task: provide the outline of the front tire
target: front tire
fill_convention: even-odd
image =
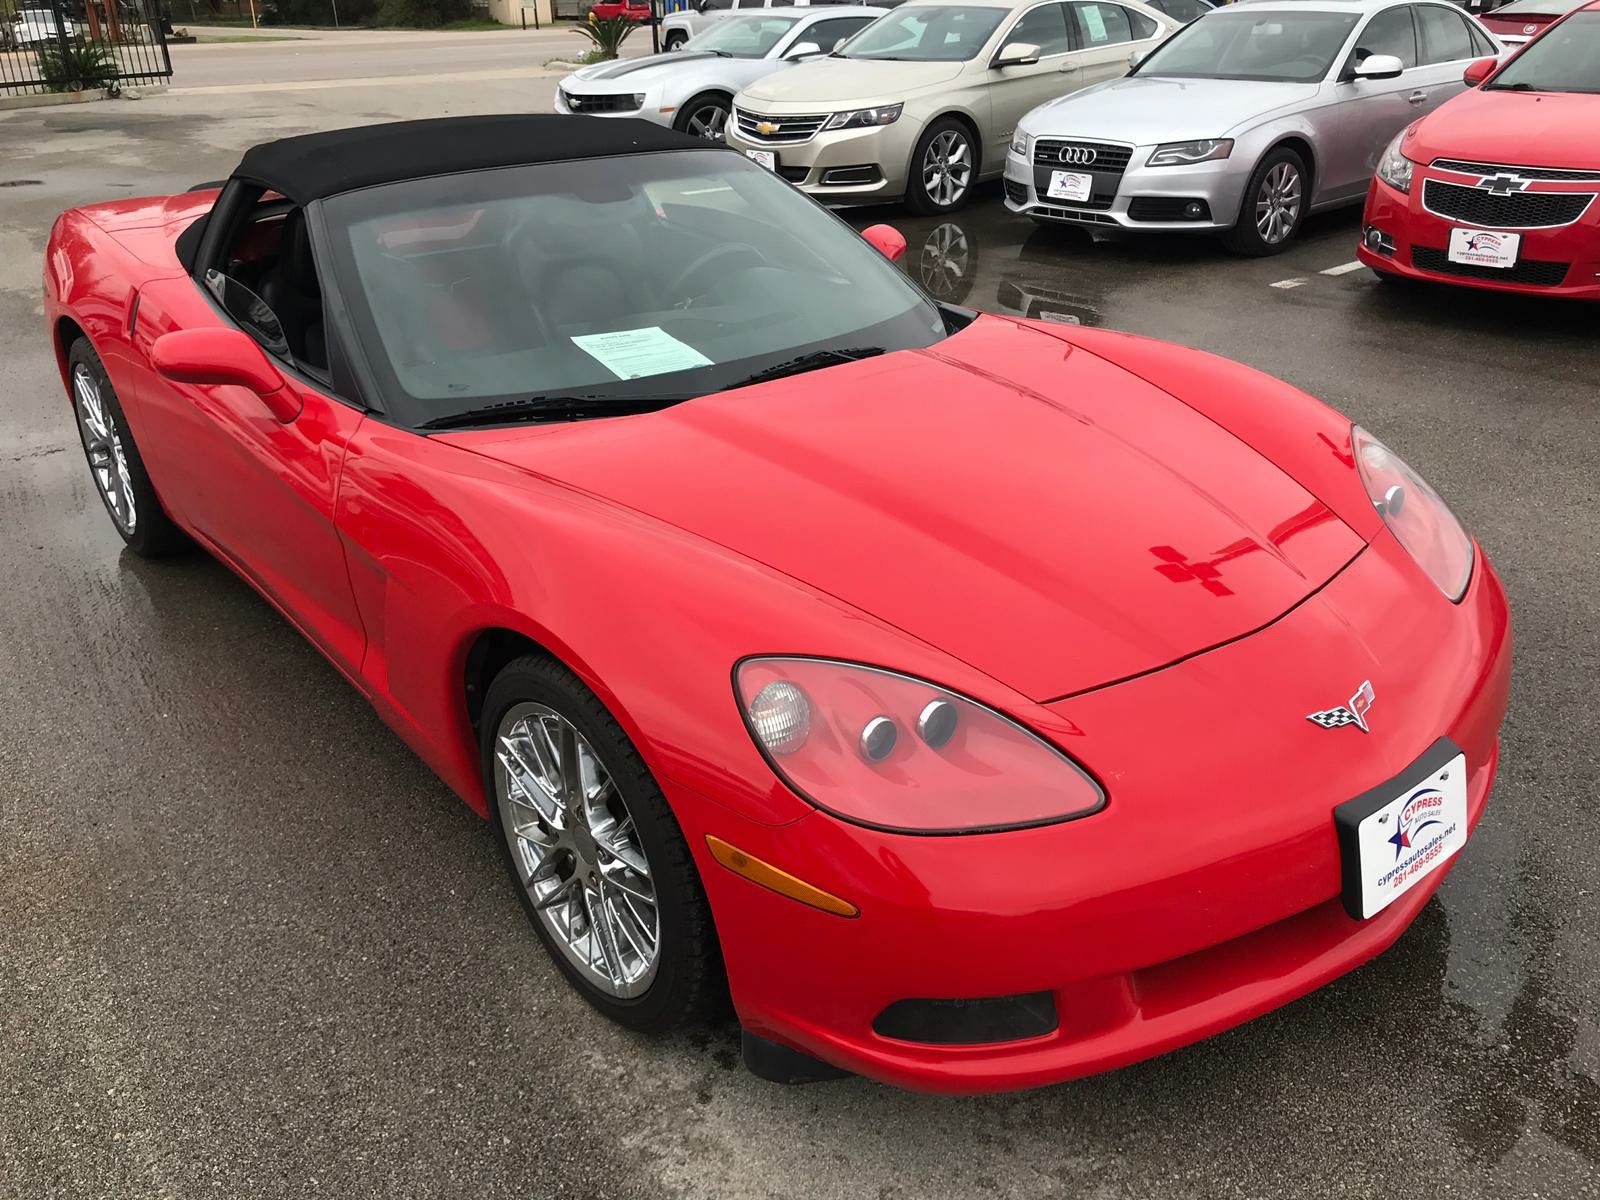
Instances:
[[[664,51],[673,52],[680,50],[688,39],[688,35],[680,31],[671,31],[666,36],[663,43]]]
[[[731,114],[731,99],[723,93],[707,92],[695,96],[681,106],[674,122],[674,129],[719,144],[724,142],[724,128]]]
[[[1236,253],[1254,257],[1271,256],[1285,251],[1300,232],[1308,206],[1310,175],[1302,156],[1285,145],[1269,152],[1256,167],[1246,188],[1236,224],[1225,237],[1226,244]]]
[[[705,1017],[714,1007],[723,987],[720,955],[705,893],[684,837],[661,791],[625,733],[595,695],[570,671],[550,658],[531,655],[515,659],[498,674],[486,693],[480,733],[482,773],[508,869],[527,915],[558,968],[588,1003],[615,1022],[640,1032],[659,1032]]]
[[[77,426],[93,481],[116,531],[130,550],[143,557],[159,557],[182,550],[189,544],[186,536],[168,517],[155,493],[110,377],[96,351],[86,337],[79,337],[68,351],[68,374]]]
[[[952,212],[962,207],[968,200],[977,177],[979,150],[976,140],[967,126],[956,118],[946,117],[932,123],[919,140],[912,156],[906,194],[907,205],[920,214],[934,215]]]

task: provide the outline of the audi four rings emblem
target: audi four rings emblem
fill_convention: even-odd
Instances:
[[[1097,151],[1091,147],[1067,146],[1060,149],[1058,156],[1062,163],[1087,166],[1092,164],[1098,159]]]

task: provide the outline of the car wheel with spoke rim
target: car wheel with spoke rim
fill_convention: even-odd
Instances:
[[[93,481],[115,529],[129,548],[144,556],[160,556],[187,546],[187,538],[167,516],[156,496],[112,382],[95,350],[86,338],[79,337],[68,351],[68,376],[77,427]]]
[[[1283,252],[1298,234],[1309,202],[1309,173],[1301,156],[1288,147],[1279,147],[1268,154],[1258,165],[1247,186],[1237,222],[1228,236],[1229,245],[1238,252],[1255,256],[1265,256]]]
[[[620,1023],[645,1032],[666,1029],[703,1015],[720,991],[720,960],[704,891],[681,832],[661,792],[623,731],[588,688],[554,660],[530,655],[513,661],[498,674],[486,694],[482,723],[483,775],[513,882],[539,936],[562,972],[593,1006]]]
[[[694,97],[681,107],[675,125],[678,130],[703,139],[720,143],[724,141],[724,129],[731,112],[731,101],[727,96],[716,93],[705,93]]]
[[[682,47],[688,39],[688,35],[681,32],[669,32],[666,36],[663,45],[665,51],[676,51],[682,48]]]
[[[944,118],[932,124],[919,141],[913,156],[906,198],[912,208],[926,214],[946,213],[959,208],[968,200],[975,179],[978,156],[976,142],[969,129],[962,123],[952,118]]]

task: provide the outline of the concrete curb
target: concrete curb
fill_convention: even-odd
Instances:
[[[93,102],[112,98],[103,88],[75,93],[49,93],[14,95],[0,95],[0,111],[49,107]]]

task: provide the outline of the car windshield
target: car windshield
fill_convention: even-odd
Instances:
[[[766,56],[780,40],[799,20],[799,16],[766,16],[725,17],[685,45],[688,50],[719,52],[738,58],[760,59]]]
[[[969,61],[979,53],[1011,9],[970,6],[913,6],[900,8],[869,25],[835,52],[836,56],[853,59],[901,61]]]
[[[1212,11],[1184,28],[1156,50],[1135,70],[1136,75],[1187,78],[1210,78],[1272,82],[1310,82],[1322,80],[1334,62],[1356,22],[1357,14],[1309,11],[1242,9]]]
[[[580,399],[604,416],[602,401],[678,400],[737,386],[758,373],[795,368],[796,361],[925,347],[947,336],[943,313],[890,263],[839,220],[772,172],[721,148],[555,162],[409,181],[343,194],[324,202],[334,268],[359,338],[391,408],[402,421],[421,425],[502,403],[514,405],[534,397]]]
[[[1572,16],[1531,43],[1506,66],[1488,85],[1490,89],[1600,94],[1600,12],[1582,12]]]
[[[1512,2],[1484,15],[1496,18],[1530,15],[1563,15],[1585,5],[1590,0],[1512,0]]]

